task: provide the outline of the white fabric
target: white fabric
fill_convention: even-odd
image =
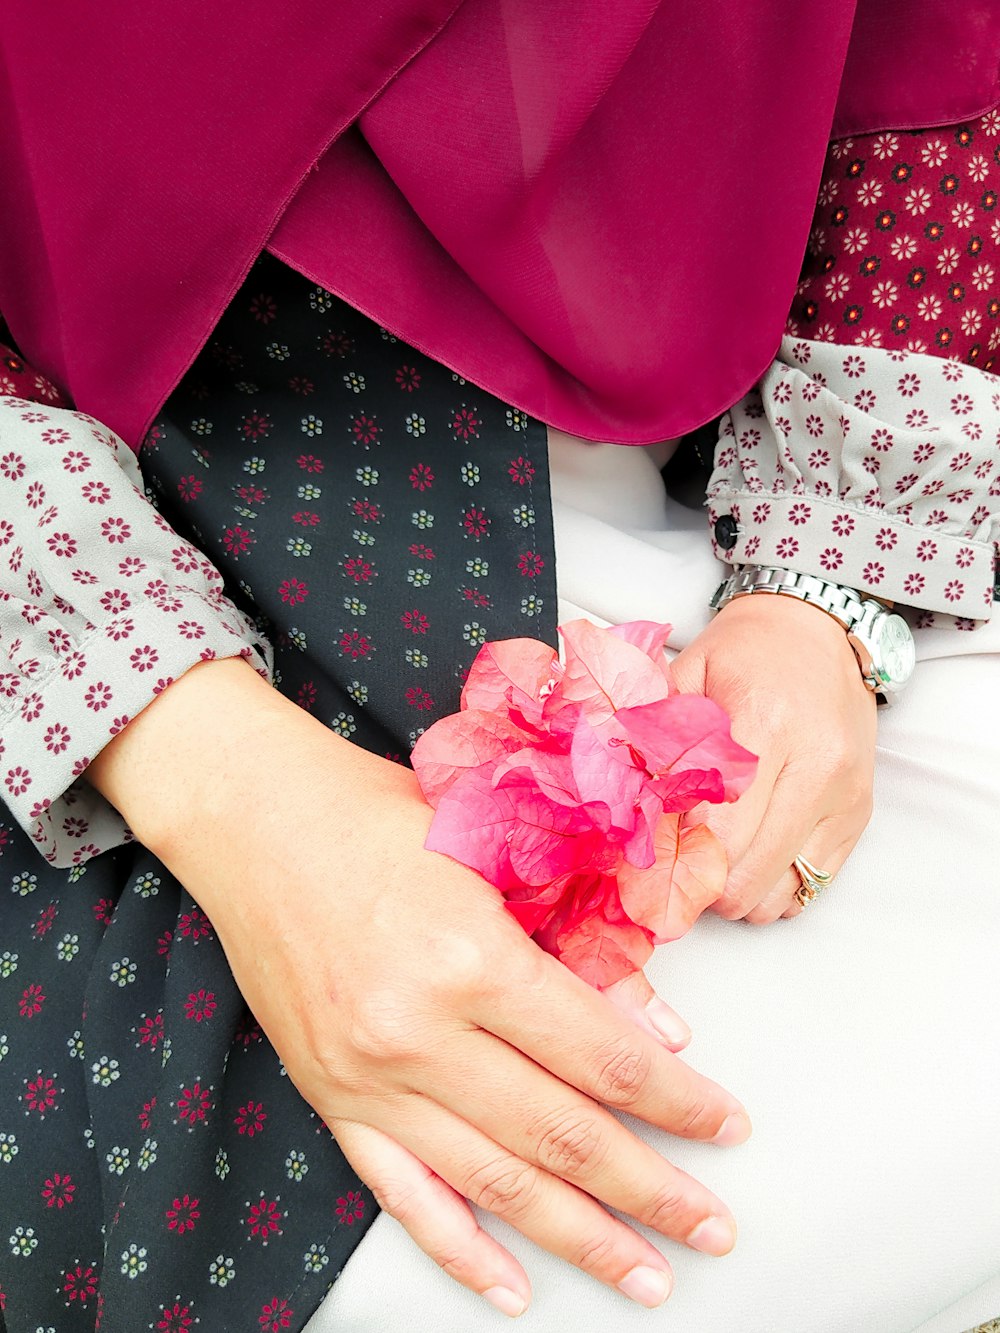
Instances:
[[[919,669],[897,705],[881,712],[876,809],[871,825],[825,898],[799,917],[760,929],[707,916],[685,939],[658,950],[647,972],[657,989],[692,1025],[690,1062],[743,1097],[755,1123],[755,1136],[743,1147],[723,1151],[642,1129],[660,1150],[715,1189],[734,1211],[742,1231],[734,1254],[715,1260],[660,1240],[676,1271],[676,1291],[663,1309],[650,1313],[549,1257],[489,1217],[481,1220],[519,1255],[534,1283],[534,1304],[517,1325],[528,1333],[651,1333],[916,1333],[955,1333],[1000,1312],[1000,1063],[997,1059],[997,960],[1000,952],[1000,615],[978,630],[918,629]],[[706,622],[705,603],[719,576],[700,516],[665,499],[655,465],[641,451],[581,445],[573,455],[553,449],[553,476],[561,620],[582,613],[611,622],[643,617],[672,620],[680,647]],[[437,1270],[389,1216],[377,1220],[310,1325],[307,1333],[500,1333],[510,1322]],[[581,469],[591,471],[594,517],[588,513]],[[624,497],[613,514],[609,496]]]

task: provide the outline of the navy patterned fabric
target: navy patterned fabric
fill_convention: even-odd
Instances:
[[[293,1333],[306,1323],[374,1217],[375,1205],[318,1117],[301,1100],[236,989],[210,921],[151,853],[133,844],[66,871],[49,867],[0,805],[0,1230],[0,1325],[7,1333],[261,1330]],[[421,729],[457,708],[463,677],[482,641],[518,635],[555,640],[555,583],[544,427],[435,364],[273,259],[262,258],[151,432],[141,459],[152,498],[171,523],[218,564],[230,596],[259,620],[275,647],[277,688],[354,742],[403,762]]]

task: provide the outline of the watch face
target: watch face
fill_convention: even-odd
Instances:
[[[900,687],[908,680],[915,666],[915,647],[913,637],[905,620],[900,615],[890,614],[877,626],[877,640],[873,657],[879,675],[887,686]]]

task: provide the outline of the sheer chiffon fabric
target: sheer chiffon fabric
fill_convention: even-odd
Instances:
[[[570,7],[553,0],[390,0],[373,7],[300,0],[256,8],[182,0],[136,24],[130,0],[106,0],[101,27],[67,4],[53,13],[13,0],[0,26],[0,306],[24,355],[134,448],[217,321],[263,246],[465,378],[530,414],[587,438],[643,443],[686,431],[723,411],[758,379],[774,352],[792,297],[829,137],[883,127],[947,123],[976,115],[996,102],[1000,15],[991,0],[707,0],[588,0]]]
[[[524,1261],[534,1284],[534,1304],[518,1325],[545,1333],[600,1327],[624,1333],[662,1327],[681,1333],[954,1333],[997,1313],[1000,1240],[1000,1156],[995,1129],[1000,1094],[994,977],[1000,930],[996,909],[1000,725],[993,705],[1000,662],[1000,616],[974,630],[917,628],[918,672],[897,705],[880,711],[875,811],[871,824],[825,897],[800,917],[760,929],[707,916],[682,940],[657,951],[647,971],[656,989],[694,1028],[689,1061],[742,1096],[755,1122],[755,1136],[742,1148],[721,1151],[634,1126],[666,1156],[713,1187],[732,1206],[741,1228],[734,1254],[718,1261],[662,1242],[676,1271],[677,1287],[665,1310],[651,1315],[543,1253],[488,1215],[479,1219]],[[682,648],[707,621],[705,605],[721,571],[705,543],[702,517],[665,497],[655,463],[642,452],[556,441],[551,450],[561,620],[581,613],[601,622],[651,616],[675,623],[674,646]],[[308,1333],[387,1333],[404,1327],[415,1333],[498,1332],[509,1323],[427,1261],[391,1217],[381,1215],[308,1327]]]

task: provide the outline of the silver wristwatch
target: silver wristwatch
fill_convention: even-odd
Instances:
[[[780,568],[740,565],[717,589],[710,602],[712,610],[718,610],[737,597],[758,593],[768,593],[793,596],[824,611],[842,625],[858,660],[865,686],[888,701],[905,685],[915,667],[915,646],[908,624],[900,615],[892,613],[880,601],[865,597],[852,588],[814,576]]]

